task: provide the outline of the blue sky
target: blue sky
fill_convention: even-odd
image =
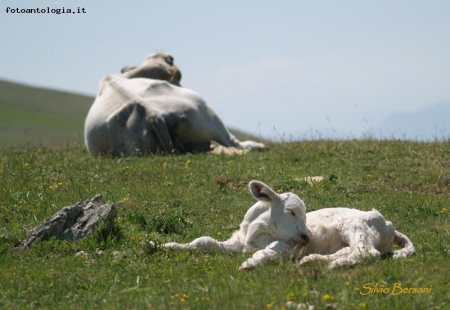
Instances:
[[[274,138],[286,139],[316,136],[343,138],[359,137],[391,116],[420,111],[439,103],[450,103],[450,1],[266,1],[148,1],[62,0],[6,0],[0,6],[0,31],[3,52],[0,61],[0,78],[38,86],[94,95],[100,79],[107,74],[118,73],[123,66],[140,64],[149,53],[164,51],[172,54],[183,74],[182,85],[197,91],[220,116],[226,125]],[[6,7],[15,8],[86,9],[86,14],[34,14],[6,13]]]

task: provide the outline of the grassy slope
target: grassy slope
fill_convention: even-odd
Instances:
[[[0,80],[0,147],[15,145],[15,146],[26,145],[53,145],[62,141],[70,141],[81,142],[84,124],[84,119],[90,106],[93,101],[92,97],[51,90],[32,87]]]
[[[81,144],[84,118],[94,98],[31,87],[0,81],[0,180],[0,308],[21,309],[25,307],[54,308],[207,308],[240,309],[283,308],[289,298],[296,302],[310,302],[320,309],[329,303],[336,303],[340,309],[367,308],[429,309],[450,307],[449,244],[449,209],[450,143],[375,142],[369,141],[331,142],[321,141],[273,145],[269,152],[236,157],[205,155],[161,156],[121,159],[92,159]],[[149,248],[148,241],[189,241],[200,235],[210,235],[223,240],[234,230],[253,201],[245,187],[250,179],[261,179],[279,191],[293,190],[304,198],[310,211],[329,205],[352,206],[367,210],[377,208],[401,231],[412,238],[418,253],[415,257],[402,261],[386,261],[329,272],[324,266],[299,267],[290,263],[273,265],[246,273],[236,271],[246,255],[215,255],[175,253]],[[43,242],[26,251],[14,250],[14,245],[26,235],[25,230],[37,225],[63,207],[101,192],[108,201],[119,202],[118,234],[105,239],[99,233],[74,244],[57,241]],[[364,296],[358,294],[367,282],[390,288],[397,282],[404,287],[432,287],[432,294],[371,294]],[[308,175],[324,175],[332,180],[312,187],[295,180]],[[90,254],[87,259],[75,258],[75,252],[85,250]],[[22,149],[11,149],[7,145],[32,145]],[[64,146],[75,140],[75,146],[55,147],[62,141]],[[98,248],[104,250],[102,255],[94,254]],[[34,148],[35,144],[53,148]]]
[[[65,92],[32,87],[0,80],[0,147],[35,145],[40,146],[52,146],[70,143],[83,143],[83,139],[84,121],[90,107],[95,98],[87,96]],[[239,139],[248,139],[250,136],[237,130],[231,130]]]
[[[92,159],[83,147],[8,149],[0,152],[0,308],[11,309],[32,308],[127,308],[142,309],[157,308],[282,309],[289,300],[314,304],[317,309],[324,309],[328,303],[335,303],[339,309],[444,309],[450,306],[450,267],[449,216],[450,185],[446,178],[450,176],[450,143],[419,143],[396,141],[352,141],[344,142],[317,141],[273,145],[269,152],[250,154],[240,157],[205,155],[159,156],[121,159]],[[408,235],[416,246],[417,255],[401,261],[388,260],[330,271],[324,266],[318,265],[300,268],[292,263],[277,263],[249,272],[238,272],[238,267],[247,255],[221,255],[198,253],[179,253],[148,247],[148,241],[189,241],[204,234],[221,239],[227,238],[238,225],[248,207],[254,202],[245,186],[250,179],[260,179],[279,191],[293,190],[305,200],[308,210],[334,205],[355,207],[366,210],[377,208],[402,232]],[[57,241],[43,242],[23,251],[13,249],[16,242],[25,237],[25,230],[37,225],[63,207],[93,196],[101,192],[108,201],[119,202],[119,218],[116,225],[120,233],[105,239],[99,234],[90,236],[76,244]],[[391,289],[395,283],[401,283],[402,287],[432,287],[431,294],[375,294],[361,295],[367,283]],[[295,179],[310,175],[323,175],[331,180],[311,187]],[[81,250],[89,252],[88,258],[76,258],[75,253]],[[166,232],[157,231],[164,223]],[[103,249],[102,256],[95,253],[97,249]]]

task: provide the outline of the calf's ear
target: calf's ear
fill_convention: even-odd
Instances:
[[[275,192],[268,186],[262,182],[254,180],[249,183],[249,188],[250,192],[256,200],[273,202],[277,202],[280,200],[279,195]]]

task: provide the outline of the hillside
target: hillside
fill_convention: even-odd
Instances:
[[[33,145],[43,145],[48,146],[56,143],[81,142],[82,138],[84,119],[90,106],[93,101],[92,97],[64,92],[27,86],[0,80],[0,147],[10,146]]]
[[[73,143],[79,144],[83,142],[83,135],[84,121],[90,107],[94,100],[93,97],[61,91],[33,87],[11,82],[0,80],[0,148],[15,146],[50,146]],[[239,139],[259,139],[238,130],[231,129],[231,132]]]

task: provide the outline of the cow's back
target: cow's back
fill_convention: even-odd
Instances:
[[[171,138],[179,137],[177,141],[185,139],[180,133],[184,133],[186,137],[191,137],[196,130],[193,125],[200,122],[196,118],[208,113],[207,106],[200,96],[191,90],[175,86],[163,81],[139,78],[133,79],[128,79],[118,76],[108,76],[102,80],[99,92],[88,114],[85,124],[85,143],[90,153],[95,156],[102,154],[111,154],[115,156],[126,156],[138,153],[153,153],[163,149],[151,124],[153,118],[162,118],[166,122]],[[183,147],[183,140],[177,144]]]

